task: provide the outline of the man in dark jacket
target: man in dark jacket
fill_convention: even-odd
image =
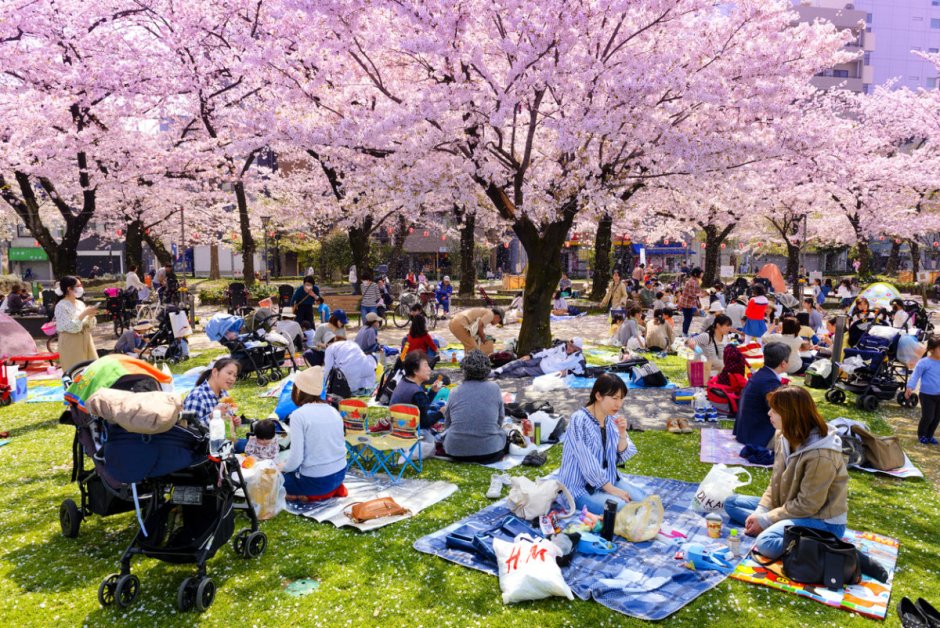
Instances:
[[[739,404],[738,412],[733,431],[736,440],[743,444],[767,449],[775,431],[769,419],[769,406],[766,399],[767,394],[781,385],[781,374],[786,374],[790,357],[790,347],[781,343],[769,343],[763,347],[764,366],[751,377],[742,392]]]

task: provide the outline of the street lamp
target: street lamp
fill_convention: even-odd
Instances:
[[[268,248],[267,239],[268,227],[270,223],[271,217],[267,215],[261,216],[261,221],[264,233],[264,275],[265,283],[269,283],[268,254]]]

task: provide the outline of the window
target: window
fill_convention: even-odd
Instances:
[[[842,78],[848,78],[849,74],[848,70],[833,70],[832,75],[833,77]]]
[[[931,18],[930,23],[930,27],[933,29],[940,29],[940,19],[936,18]]]
[[[871,25],[872,23],[873,14],[871,13],[867,13],[866,16],[866,25]],[[936,1],[940,2],[940,0]]]
[[[935,77],[931,78],[927,78],[925,81],[925,87],[929,89],[937,89],[938,81],[939,80]]]
[[[866,66],[871,65],[871,53],[869,52],[865,52],[864,55],[864,65]]]
[[[18,222],[16,230],[17,232],[17,237],[22,237],[29,238],[33,237],[31,233],[25,224],[19,223]]]
[[[928,51],[930,53],[936,53],[940,52],[940,49],[936,48],[929,48]],[[940,2],[940,0],[936,0],[939,2]]]
[[[932,6],[940,6],[940,0],[932,0]]]

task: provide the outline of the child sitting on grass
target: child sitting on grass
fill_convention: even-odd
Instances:
[[[253,435],[249,437],[245,449],[246,456],[252,456],[260,460],[270,460],[277,461],[279,454],[279,446],[275,436],[275,424],[273,420],[267,419],[256,421],[253,425]]]

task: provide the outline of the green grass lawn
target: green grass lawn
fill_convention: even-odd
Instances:
[[[136,530],[133,513],[84,521],[78,540],[61,537],[58,520],[58,506],[64,498],[78,498],[77,488],[70,482],[72,429],[56,423],[62,408],[56,404],[18,404],[0,410],[0,430],[11,431],[11,443],[0,449],[0,531],[0,595],[5,601],[2,615],[9,625],[82,625],[86,624],[191,625],[198,620],[209,624],[447,626],[485,625],[552,626],[638,625],[642,623],[590,602],[555,599],[504,607],[496,578],[414,551],[412,542],[492,503],[484,495],[491,472],[483,467],[429,461],[421,477],[455,482],[460,488],[455,495],[409,520],[366,534],[285,514],[262,524],[269,540],[268,551],[258,560],[237,559],[229,548],[223,548],[207,566],[219,589],[214,605],[205,613],[180,615],[175,610],[176,588],[193,568],[139,558],[132,565],[142,584],[139,601],[132,609],[100,608],[96,596],[100,580],[118,569],[118,558]],[[899,538],[901,548],[891,607],[904,595],[940,603],[937,556],[940,552],[940,495],[930,482],[854,472],[850,474],[850,526]],[[668,619],[671,624],[706,626],[743,626],[873,625],[873,621],[793,596],[729,579]],[[694,482],[701,480],[710,466],[699,462],[699,435],[674,435],[663,432],[646,432],[634,436],[640,453],[629,462],[627,471]],[[273,410],[274,400],[257,398],[258,386],[250,382],[237,385],[234,395],[245,415],[262,416]],[[311,577],[320,581],[319,589],[306,597],[291,598],[282,591],[284,581]],[[553,447],[546,467],[516,471],[534,478],[560,465],[561,447]],[[770,478],[766,470],[753,468],[754,483],[741,492],[760,493]],[[837,408],[822,402],[824,415],[859,417],[854,407]],[[682,364],[674,357],[660,362],[667,374],[681,380]],[[863,417],[880,433],[891,433],[892,427],[882,418]],[[185,367],[212,357],[209,351]],[[887,625],[899,625],[892,609]]]

